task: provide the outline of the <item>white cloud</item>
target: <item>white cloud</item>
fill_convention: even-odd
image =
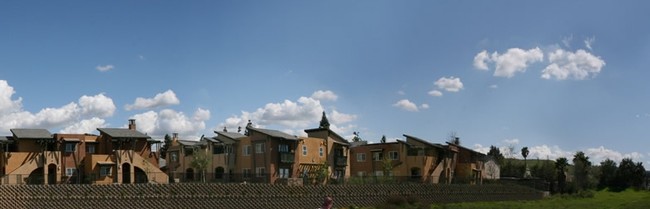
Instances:
[[[407,111],[415,112],[419,111],[418,106],[412,102],[406,99],[403,99],[392,105],[394,106]]]
[[[555,78],[557,80],[573,79],[582,80],[595,76],[600,73],[601,69],[605,66],[605,62],[599,57],[592,55],[592,54],[581,49],[575,52],[565,51],[562,49],[558,49],[548,55],[550,64],[542,71],[542,78],[547,79]]]
[[[494,84],[495,85],[490,85],[489,88],[496,89],[498,88],[498,85]]]
[[[558,146],[556,145],[552,146],[544,145],[538,145],[540,146],[535,146],[529,147],[529,154],[528,158],[531,159],[537,158],[542,159],[547,159],[554,160],[561,157],[566,157],[570,162],[574,153],[569,151],[566,151],[562,149]]]
[[[76,127],[81,127],[81,124],[74,126],[81,121],[87,120],[96,117],[100,118],[112,116],[115,110],[115,106],[111,98],[107,97],[103,94],[91,96],[84,95],[79,98],[78,103],[72,102],[57,108],[47,107],[35,113],[30,112],[23,109],[21,97],[15,100],[12,98],[15,93],[14,89],[4,80],[0,80],[0,114],[0,133],[5,134],[9,129],[16,128],[42,128],[49,129],[67,127],[63,130],[72,130]]]
[[[169,109],[164,109],[159,112],[151,111],[134,115],[130,118],[136,119],[137,129],[142,132],[154,136],[162,136],[166,134],[175,133],[185,136],[199,136],[200,132],[204,130],[206,126],[205,123],[210,117],[210,111],[198,108],[192,117],[185,115],[185,113]]]
[[[491,147],[486,147],[480,144],[474,144],[474,146],[473,150],[481,153],[486,154],[489,152],[490,148]]]
[[[640,153],[636,152],[628,153],[620,153],[620,152],[605,148],[604,146],[600,146],[596,148],[589,148],[584,151],[586,155],[590,157],[590,161],[593,163],[598,163],[605,160],[606,159],[610,159],[616,162],[620,162],[623,158],[630,158],[636,162],[641,161],[644,157],[644,155]]]
[[[109,71],[115,68],[114,67],[113,65],[106,65],[102,66],[100,65],[96,67],[97,70],[101,72],[104,72]]]
[[[286,100],[280,103],[269,103],[258,109],[252,112],[246,111],[242,111],[240,115],[234,115],[225,119],[225,121],[216,126],[219,131],[225,127],[229,130],[237,130],[238,127],[245,127],[249,120],[257,127],[273,126],[279,130],[293,130],[292,133],[299,133],[296,135],[302,135],[303,129],[316,127],[321,118],[324,108],[318,99],[314,98],[315,93],[310,97],[301,97],[296,101]],[[349,123],[357,119],[358,115],[342,113],[333,109],[331,113],[327,113],[330,124],[330,129],[343,136],[354,129],[357,125],[349,124],[345,126],[340,125]],[[321,95],[335,95],[333,92]],[[322,99],[328,97],[319,97]]]
[[[505,139],[502,141],[506,144],[510,144],[509,145],[511,144],[514,145],[519,144],[520,140],[516,138],[512,138],[514,139]]]
[[[107,125],[104,119],[93,117],[94,118],[82,120],[73,124],[70,125],[61,130],[60,133],[91,133],[95,132],[97,128],[101,128],[109,126]]]
[[[113,115],[116,109],[116,107],[111,98],[107,97],[102,93],[94,96],[87,96],[85,95],[80,98],[78,102],[81,107],[82,114],[91,116],[104,117],[109,117]]]
[[[357,116],[358,115],[341,113],[335,110],[334,109],[331,113],[331,116],[329,116],[331,123],[340,124],[348,123],[357,119]]]
[[[10,86],[6,80],[0,80],[0,114],[4,115],[5,114],[9,113],[14,112],[22,107],[22,98],[19,98],[15,100],[12,99],[12,97],[15,93],[15,92],[12,86]]]
[[[125,109],[127,110],[146,109],[150,109],[158,107],[173,105],[177,105],[181,103],[180,102],[175,93],[171,90],[164,91],[166,92],[156,94],[153,98],[144,98],[140,97],[136,98],[134,104],[129,104],[125,105]]]
[[[403,95],[407,94],[403,91],[401,90],[396,93],[399,95]]]
[[[476,69],[483,70],[489,70],[489,68],[487,64],[488,61],[490,61],[490,57],[486,50],[483,50],[474,57],[474,66]]]
[[[311,98],[318,100],[325,101],[336,101],[338,98],[338,94],[337,96],[334,92],[327,90],[326,91],[318,90],[312,94]]]
[[[592,50],[592,45],[595,41],[595,37],[590,37],[592,38],[588,38],[584,40],[585,47],[589,49],[590,50]]]
[[[430,106],[428,104],[424,103],[425,104],[421,104],[420,107],[422,109],[428,109]]]
[[[495,63],[496,67],[495,71],[493,75],[497,77],[505,77],[509,78],[513,77],[516,73],[521,72],[525,72],[529,65],[533,63],[543,61],[544,54],[543,54],[542,50],[537,47],[536,48],[525,50],[518,48],[512,48],[508,49],[506,53],[500,55],[498,52],[493,52],[491,56],[488,56],[488,54],[485,50],[477,54],[474,59],[474,67],[481,70],[488,70],[487,62],[491,62]]]
[[[446,78],[448,77],[443,77],[439,79],[435,82],[434,83],[439,89],[443,89],[449,92],[457,92],[463,89],[463,84],[460,79],[461,78],[456,78],[452,76],[453,77]]]
[[[441,91],[437,90],[432,90],[428,92],[429,95],[437,97],[443,96],[443,93]]]

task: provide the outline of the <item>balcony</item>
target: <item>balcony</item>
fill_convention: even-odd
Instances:
[[[292,153],[280,153],[280,163],[294,163],[294,154]]]
[[[335,157],[335,165],[338,166],[347,166],[347,157],[343,156],[344,157]]]

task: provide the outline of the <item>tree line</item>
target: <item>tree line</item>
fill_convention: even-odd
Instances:
[[[543,180],[549,183],[549,191],[556,193],[572,193],[584,190],[596,189],[601,190],[606,189],[617,192],[630,188],[640,189],[645,188],[645,184],[646,170],[641,162],[635,162],[630,158],[624,158],[618,164],[609,158],[594,166],[587,155],[582,151],[578,151],[574,154],[572,159],[562,157],[555,160],[537,160],[535,163],[527,162],[528,148],[524,147],[521,152],[524,162],[513,158],[506,158],[497,147],[491,146],[487,155],[496,161],[500,166],[500,178],[511,177],[522,179],[536,179]]]

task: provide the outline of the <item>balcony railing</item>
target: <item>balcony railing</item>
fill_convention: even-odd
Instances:
[[[343,156],[345,157],[336,157],[335,160],[335,165],[338,166],[347,166],[347,157]]]
[[[292,153],[280,153],[280,163],[294,163],[294,154]]]

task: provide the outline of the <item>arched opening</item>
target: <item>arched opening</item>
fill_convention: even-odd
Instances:
[[[126,163],[122,164],[122,170],[121,168],[122,174],[122,183],[125,184],[130,184],[131,182],[131,168],[130,164]]]
[[[147,174],[145,171],[138,167],[134,167],[135,183],[148,183],[148,179]]]
[[[28,177],[26,181],[27,184],[44,184],[44,168],[42,167],[38,167],[38,168],[32,171]]]
[[[185,176],[185,180],[188,182],[194,181],[194,172],[192,168],[188,168],[187,170],[186,168]]]
[[[411,170],[411,176],[410,174],[411,178],[412,179],[416,180],[421,178],[421,169],[417,167],[412,167]]]
[[[47,180],[48,184],[56,184],[56,176],[57,166],[54,164],[50,164],[49,163],[47,171],[48,170]]]
[[[219,180],[223,179],[223,175],[225,171],[226,170],[222,167],[218,167],[216,168],[215,169],[215,176],[214,178],[218,180]]]

